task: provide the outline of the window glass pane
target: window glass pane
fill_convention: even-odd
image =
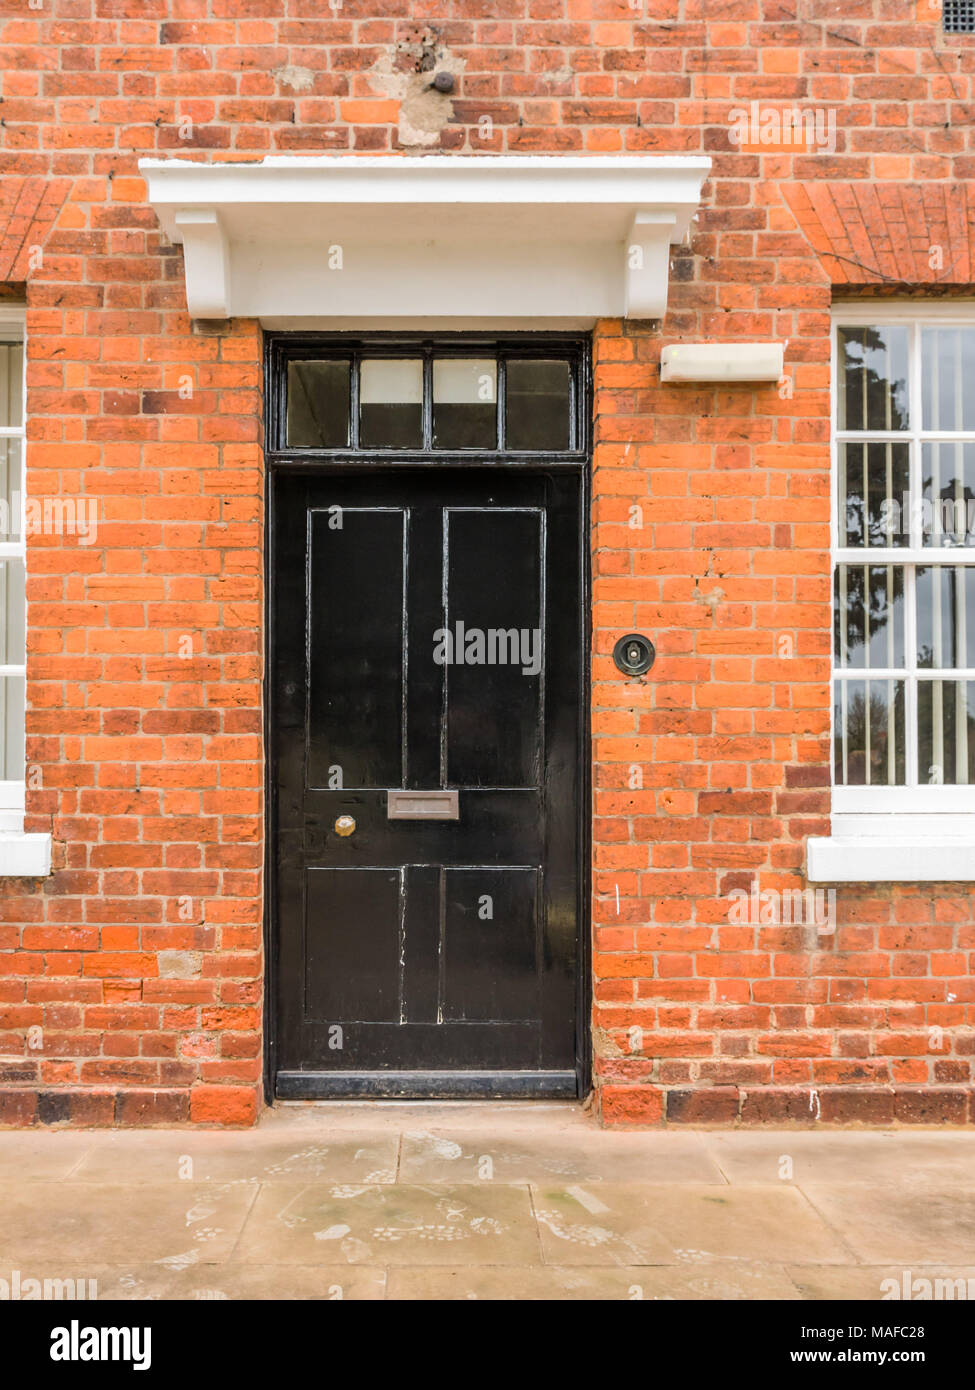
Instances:
[[[917,631],[917,663],[920,668],[933,669],[975,667],[975,568],[959,566],[938,565],[918,568],[916,575]]]
[[[842,443],[838,446],[839,488],[839,546],[889,547],[908,546],[910,541],[909,446],[907,441],[882,443]]]
[[[959,681],[921,680],[918,684],[918,756],[919,782],[931,784],[975,785],[975,682]]]
[[[569,447],[570,407],[570,371],[568,362],[552,360],[525,360],[511,359],[506,364],[505,409],[505,446],[511,450],[565,450]]]
[[[2,733],[0,740],[0,780],[22,781],[25,773],[25,676],[7,676],[0,678],[0,729]]]
[[[497,445],[497,369],[494,359],[459,359],[444,358],[433,360],[433,434],[435,447],[449,449],[480,448],[494,450]]]
[[[0,342],[0,426],[17,428],[23,425],[23,342]]]
[[[350,393],[350,362],[346,360],[292,361],[288,365],[287,408],[287,442],[290,447],[339,448],[349,445]]]
[[[942,326],[922,329],[921,340],[922,416],[924,430],[975,430],[975,326]]]
[[[839,356],[839,428],[845,430],[902,430],[908,428],[908,331],[906,327],[845,327],[838,330]]]
[[[922,504],[921,519],[924,545],[940,547],[975,545],[975,444],[935,442],[922,444]]]
[[[17,438],[0,438],[0,541],[9,542],[19,538],[23,522],[22,441]]]
[[[834,580],[834,655],[838,667],[857,669],[865,668],[886,669],[903,667],[905,654],[904,627],[904,572],[902,567],[894,565],[839,565]]]
[[[364,446],[419,448],[423,447],[423,359],[371,359],[362,362],[360,388],[360,444]]]
[[[855,786],[876,785],[881,786],[904,785],[905,779],[904,680],[839,680],[834,683],[834,758],[835,780],[838,785]]]

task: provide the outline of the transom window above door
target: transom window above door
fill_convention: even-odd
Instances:
[[[555,454],[584,450],[587,426],[580,416],[584,363],[581,341],[535,335],[517,341],[453,344],[426,339],[389,341],[282,339],[272,346],[271,362],[276,389],[284,394],[279,437],[270,441],[272,449],[340,453],[359,452]]]
[[[833,716],[834,812],[975,811],[975,305],[906,310],[865,306],[837,312],[835,335],[835,410]]]

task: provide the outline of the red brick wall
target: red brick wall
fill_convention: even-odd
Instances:
[[[971,290],[972,209],[947,193],[975,176],[971,113],[975,42],[939,34],[936,14],[899,0],[342,0],[44,0],[39,10],[6,2],[0,11],[4,79],[0,107],[0,271],[28,294],[30,494],[98,499],[98,541],[35,535],[29,553],[28,828],[54,833],[54,873],[45,881],[6,880],[0,896],[0,1122],[250,1122],[260,1102],[263,862],[261,341],[256,324],[192,325],[185,314],[180,251],[163,243],[136,167],[141,154],[256,159],[269,152],[708,152],[715,164],[692,245],[676,253],[666,325],[602,323],[596,337],[594,769],[595,1070],[607,1122],[774,1120],[964,1120],[970,1116],[975,915],[964,885],[840,890],[840,926],[830,950],[790,928],[733,927],[726,919],[731,888],[803,886],[804,838],[828,825],[828,314],[832,284]],[[664,388],[655,373],[661,344],[679,337],[786,338],[791,390]],[[751,153],[730,143],[729,111],[753,101],[836,111],[833,153]],[[622,682],[608,658],[616,636],[632,627],[653,633],[660,656],[646,680]],[[458,75],[453,99],[425,94],[424,57]],[[932,273],[923,241],[941,236],[961,252]],[[930,1050],[932,1026],[945,1027],[945,1046]]]

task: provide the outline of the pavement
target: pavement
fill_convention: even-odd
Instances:
[[[574,1103],[371,1103],[278,1104],[254,1130],[0,1131],[0,1296],[25,1297],[25,1280],[93,1280],[100,1299],[694,1299],[875,1300],[931,1287],[934,1297],[975,1297],[975,1132],[952,1130],[672,1130],[635,1133],[602,1130]]]

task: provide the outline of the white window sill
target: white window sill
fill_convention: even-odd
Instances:
[[[44,833],[29,833],[7,829],[0,829],[0,877],[45,877],[51,873],[51,835]]]
[[[814,883],[919,882],[975,882],[975,825],[967,835],[937,835],[930,833],[899,833],[899,827],[893,826],[884,834],[840,833],[830,837],[811,837],[807,843],[807,878]]]

